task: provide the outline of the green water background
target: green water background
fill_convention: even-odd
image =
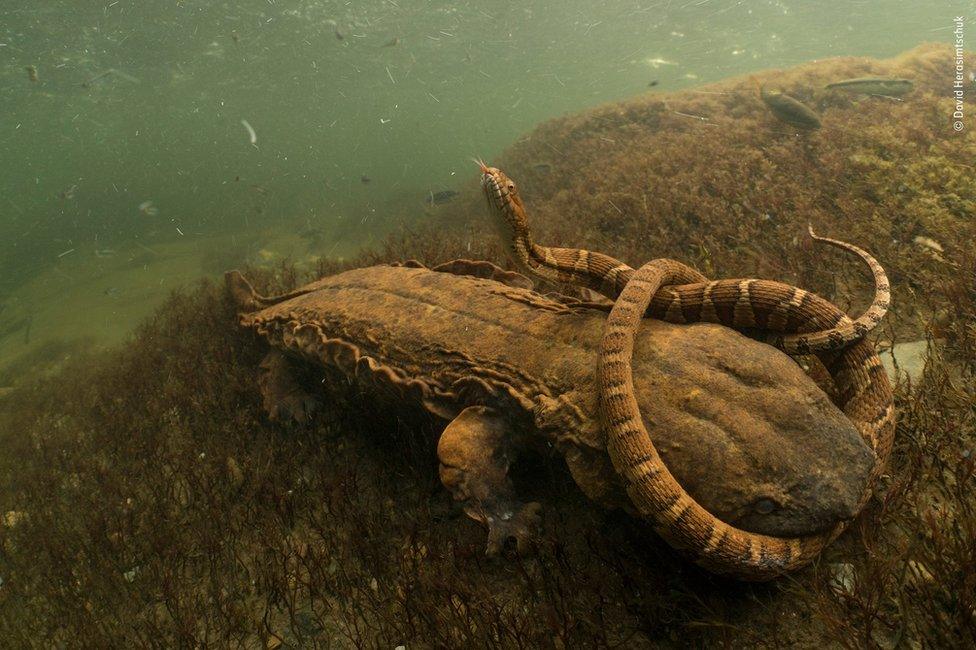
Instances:
[[[839,55],[891,56],[924,41],[949,41],[954,15],[976,15],[973,2],[734,0],[589,2],[580,0],[463,2],[246,0],[231,2],[101,0],[5,1],[0,10],[0,298],[58,261],[60,253],[81,247],[114,249],[134,240],[150,246],[161,241],[264,229],[298,216],[352,241],[381,226],[392,214],[421,217],[428,192],[458,188],[475,176],[470,156],[491,158],[543,119],[645,92],[671,91],[758,69],[792,66],[808,60]],[[258,142],[252,145],[242,119],[254,127]],[[25,67],[34,65],[39,79],[32,83]],[[157,214],[138,208],[150,200]]]

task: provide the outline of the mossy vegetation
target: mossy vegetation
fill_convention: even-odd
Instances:
[[[855,310],[868,300],[865,275],[853,260],[805,246],[804,224],[869,248],[890,271],[894,309],[878,339],[881,346],[926,336],[941,341],[919,379],[897,385],[898,431],[891,466],[864,514],[815,566],[770,585],[745,585],[713,577],[682,561],[639,522],[597,509],[583,498],[558,463],[546,458],[519,468],[521,483],[548,507],[538,556],[489,561],[483,557],[484,531],[461,514],[436,479],[436,424],[408,409],[383,413],[354,387],[330,394],[330,404],[311,427],[271,424],[262,414],[253,376],[261,344],[235,328],[233,309],[218,286],[207,284],[176,294],[118,351],[89,356],[76,349],[55,375],[20,379],[0,399],[0,637],[15,647],[69,645],[299,647],[447,647],[690,646],[972,647],[976,642],[976,206],[976,136],[951,134],[946,90],[950,51],[931,45],[888,62],[844,58],[756,76],[762,84],[799,97],[822,114],[822,129],[798,137],[766,111],[748,80],[738,79],[667,97],[654,95],[543,124],[496,162],[520,182],[540,242],[598,249],[635,264],[662,255],[691,263],[712,277],[760,276],[801,284]],[[349,265],[413,258],[432,263],[463,256],[503,261],[473,189],[441,217],[462,228],[429,225],[393,238]],[[917,87],[902,100],[852,97],[821,89],[827,82],[869,74],[912,78]],[[286,264],[255,277],[260,289],[276,291],[306,279]]]

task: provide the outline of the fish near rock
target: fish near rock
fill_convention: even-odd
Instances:
[[[769,91],[758,85],[759,96],[772,114],[780,120],[797,128],[805,130],[815,130],[821,128],[821,120],[819,115],[806,105],[795,98],[780,91]]]
[[[429,205],[440,205],[448,203],[455,199],[459,194],[459,192],[452,190],[444,190],[436,192],[430,191],[424,201]]]
[[[826,85],[828,90],[837,90],[855,93],[874,95],[899,96],[909,93],[914,89],[914,83],[911,79],[878,77],[861,77],[834,82]]]

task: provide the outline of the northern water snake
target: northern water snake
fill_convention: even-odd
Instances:
[[[616,301],[608,320],[601,351],[601,401],[611,460],[624,480],[634,506],[671,545],[689,554],[696,563],[712,571],[749,580],[768,580],[809,563],[847,524],[843,522],[826,533],[800,538],[779,538],[752,533],[727,525],[699,505],[672,476],[655,449],[634,398],[631,365],[634,334],[645,314],[673,322],[711,321],[739,329],[755,329],[773,333],[765,340],[790,354],[816,353],[835,381],[839,405],[877,457],[860,503],[865,503],[890,454],[894,431],[894,410],[891,389],[880,360],[863,337],[883,317],[889,302],[888,281],[882,268],[867,252],[844,242],[820,238],[810,231],[814,238],[858,254],[873,271],[876,297],[864,315],[853,320],[827,301],[811,293],[781,283],[754,279],[710,281],[693,269],[672,260],[656,260],[636,271],[612,257],[581,249],[552,248],[535,245],[530,236],[525,210],[514,182],[501,171],[480,163],[484,190],[492,216],[516,264],[531,275],[548,281],[575,284],[595,290]]]

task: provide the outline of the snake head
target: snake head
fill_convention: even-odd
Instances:
[[[474,161],[479,165],[482,176],[481,182],[482,188],[491,207],[496,210],[506,211],[514,208],[523,209],[522,203],[516,183],[498,168],[489,166],[481,160]]]
[[[526,213],[518,189],[514,181],[498,168],[491,167],[480,160],[476,160],[482,174],[481,185],[486,198],[490,217],[504,243],[517,264],[520,260],[515,250],[517,245],[527,246],[529,242]]]

